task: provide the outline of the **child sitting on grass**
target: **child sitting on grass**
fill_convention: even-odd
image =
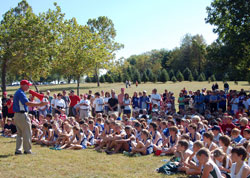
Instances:
[[[211,132],[207,132],[203,134],[203,140],[205,147],[209,149],[210,152],[216,149],[217,147],[217,146],[213,141],[213,133]]]
[[[219,168],[221,172],[224,177],[228,177],[230,172],[230,169],[232,165],[232,162],[229,156],[225,155],[227,154],[225,153],[220,149],[218,148],[214,150],[213,155],[214,160],[216,164]]]
[[[183,172],[187,170],[188,168],[189,167],[185,166],[185,162],[187,162],[189,157],[191,156],[193,152],[192,151],[188,149],[189,145],[187,141],[185,140],[180,140],[177,145],[177,149],[175,155],[177,157],[179,156],[181,159],[179,163],[178,171],[179,171]]]
[[[80,127],[77,125],[76,124],[73,128],[73,136],[70,140],[69,144],[67,145],[69,146],[68,149],[78,150],[82,149],[86,149],[87,147],[87,139],[85,135],[85,134],[80,132]]]
[[[142,141],[139,141],[135,143],[132,143],[132,152],[130,153],[134,154],[139,153],[138,155],[142,154],[143,155],[148,155],[152,153],[153,153],[153,148],[152,137],[150,133],[149,134],[148,130],[144,129],[141,131],[142,133],[141,135]]]
[[[162,137],[159,131],[157,130],[158,128],[157,129],[158,125],[154,122],[153,122],[149,124],[149,129],[150,133],[152,136],[152,140],[154,148],[154,151],[161,149],[162,145]]]
[[[235,128],[234,128],[231,133],[232,140],[234,143],[235,144],[239,144],[243,138],[240,134],[241,132],[239,129]]]
[[[188,159],[188,160],[185,164],[185,166],[189,169],[186,169],[186,174],[189,175],[197,175],[201,174],[201,164],[199,164],[199,162],[197,158],[196,154],[200,149],[204,147],[203,142],[199,140],[198,140],[194,142],[193,147],[193,152]]]
[[[168,146],[166,150],[164,148],[162,151],[161,155],[171,155],[175,153],[177,144],[179,140],[178,132],[178,128],[175,126],[171,126],[170,128],[169,126],[169,131],[170,135],[167,139],[165,143],[164,142],[163,146],[167,145]]]
[[[201,178],[222,178],[222,175],[218,167],[211,158],[210,155],[210,151],[206,148],[201,148],[197,153],[196,155],[199,162],[203,167],[202,174]]]
[[[127,151],[127,153],[128,153],[132,151],[132,141],[135,141],[135,137],[131,126],[126,126],[125,129],[126,134],[124,138],[122,139],[117,140],[116,139],[115,144],[116,142],[114,151],[109,154],[114,154],[119,152],[120,151],[125,151],[125,155]]]
[[[225,135],[224,135],[220,137],[219,140],[219,144],[223,151],[224,152],[228,155],[232,155],[231,154],[232,147],[230,146],[231,140],[229,136]]]
[[[95,144],[94,134],[90,131],[89,126],[87,123],[85,123],[81,125],[82,127],[83,133],[86,137],[87,141],[87,146],[91,146]]]
[[[4,132],[3,133],[5,137],[11,137],[15,136],[16,132],[17,132],[16,127],[12,122],[12,120],[13,119],[9,118],[8,117],[7,122],[4,126]]]

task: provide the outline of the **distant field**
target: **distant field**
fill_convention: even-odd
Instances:
[[[150,95],[151,93],[153,88],[157,88],[158,89],[158,93],[163,93],[165,89],[174,92],[174,96],[177,97],[179,96],[179,92],[185,87],[188,90],[194,90],[192,91],[199,89],[206,88],[211,90],[211,87],[213,83],[203,82],[190,82],[184,81],[186,82],[175,82],[177,83],[170,82],[164,83],[166,84],[160,83],[149,83],[143,84],[145,83],[139,84],[138,88],[134,85],[133,85],[129,88],[126,89],[125,92],[132,96],[134,91],[141,91],[146,90]],[[87,93],[89,89],[95,92],[103,90],[106,91],[110,91],[111,89],[115,89],[116,93],[120,93],[120,88],[125,88],[125,84],[123,83],[113,83],[115,84],[104,83],[99,87],[98,88],[96,83],[83,83],[85,84],[80,84],[80,93]],[[62,84],[58,85],[42,85],[38,86],[39,90],[42,91],[50,90],[52,92],[50,93],[55,93],[62,92],[64,89],[68,91],[72,89],[74,89],[76,94],[76,84]],[[229,82],[230,88],[230,89],[237,90],[244,89],[248,91],[250,91],[250,85],[246,82],[238,82],[238,86],[233,82]],[[14,87],[7,87],[8,94],[13,94],[16,90],[18,87],[16,86]],[[217,82],[219,86],[219,89],[223,89],[223,83],[221,82]],[[31,89],[35,90],[34,86],[31,86]]]
[[[152,155],[143,157],[130,158],[122,155],[121,154],[108,156],[104,153],[98,153],[91,149],[76,151],[70,151],[66,150],[56,151],[51,150],[46,147],[42,147],[37,145],[33,145],[33,151],[37,154],[26,156],[14,156],[15,144],[15,139],[12,139],[0,137],[0,178],[11,177],[70,177],[113,177],[117,178],[122,177],[166,177],[166,176],[156,173],[155,170],[164,164],[163,159],[167,159],[169,157],[156,157]],[[177,97],[180,90],[184,87],[188,90],[195,90],[203,88],[211,89],[212,83],[204,82],[184,82],[178,83],[167,82],[166,84],[158,83],[154,83],[140,84],[137,88],[133,85],[125,91],[131,95],[134,91],[138,91],[147,90],[149,94],[153,88],[157,88],[159,93],[161,93],[166,89],[174,92],[176,97]],[[122,83],[110,84],[101,84],[100,88],[96,88],[96,84],[81,84],[81,93],[86,93],[90,89],[94,92],[103,90],[108,91],[115,89],[117,93],[120,92],[120,88],[126,86]],[[72,89],[76,89],[76,85],[71,84],[67,85],[38,86],[40,90],[45,90],[49,89],[53,93],[60,92],[64,89],[68,90]],[[247,82],[239,82],[237,86],[233,82],[229,82],[230,88],[231,89],[241,90],[239,89],[243,88],[249,92],[250,86]],[[7,87],[9,94],[13,94],[18,87]],[[174,176],[167,176],[169,177],[185,177],[185,175],[176,175]],[[219,88],[223,88],[223,83],[218,81]],[[34,89],[33,85],[30,89]]]

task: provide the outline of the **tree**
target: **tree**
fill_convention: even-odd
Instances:
[[[179,70],[176,75],[177,80],[180,82],[184,81],[184,76],[183,75]]]
[[[187,66],[183,72],[184,80],[186,80],[187,81],[191,73],[192,76],[192,72],[191,71]]]
[[[105,77],[102,75],[100,78],[100,82],[103,83],[105,83]]]
[[[193,74],[194,80],[198,80],[199,73],[198,72],[196,68],[193,72]]]
[[[175,83],[177,82],[177,80],[175,76],[172,76],[171,81]]]
[[[116,42],[115,43],[116,31],[112,20],[104,16],[101,16],[96,19],[89,19],[87,23],[89,27],[91,32],[95,34],[98,34],[103,41],[103,45],[99,46],[99,44],[97,44],[97,48],[100,49],[98,55],[94,55],[92,58],[92,62],[94,66],[94,74],[96,75],[97,79],[97,85],[99,88],[99,70],[102,69],[109,69],[112,64],[115,57],[115,53],[114,52],[122,48],[124,46],[123,45]]]
[[[206,78],[204,74],[205,73],[201,73],[198,77],[197,80],[200,81],[205,81],[206,79]]]
[[[138,70],[135,70],[133,76],[133,83],[136,83],[136,81],[139,83],[141,83],[141,78],[140,74]]]
[[[145,71],[144,71],[142,75],[141,80],[145,83],[149,81],[149,79]]]
[[[173,76],[175,76],[174,70],[172,68],[169,72],[169,77],[172,79]]]
[[[56,10],[51,10],[46,13],[43,13],[38,16],[33,13],[32,9],[26,1],[22,0],[17,7],[11,9],[5,13],[1,22],[0,27],[0,42],[1,46],[0,51],[0,59],[2,71],[2,91],[6,91],[6,81],[7,71],[11,74],[17,74],[23,78],[29,79],[35,83],[34,81],[38,80],[42,77],[46,78],[49,74],[51,67],[51,62],[52,56],[55,52],[57,48],[56,42],[58,37],[54,32],[60,23],[63,18],[63,14],[61,14],[60,7],[56,6]],[[56,20],[59,23],[55,23]]]
[[[192,73],[190,73],[188,77],[188,81],[192,82],[194,79],[192,75]]]
[[[211,79],[212,82],[216,81],[215,75],[213,75],[215,74],[211,75],[210,79]]]
[[[85,79],[86,84],[87,83],[91,83],[91,79],[88,75]]]
[[[113,79],[112,75],[108,74],[107,77],[107,82],[110,83],[114,83],[114,79]]]
[[[225,63],[232,65],[234,71],[238,71],[241,76],[245,76],[248,71],[250,64],[250,42],[249,44],[250,38],[249,34],[250,24],[250,6],[248,0],[213,0],[210,6],[211,7],[207,7],[207,11],[208,15],[205,21],[210,24],[214,26],[213,32],[218,34],[218,39],[225,47],[229,49],[228,52],[229,57],[222,58]]]
[[[55,66],[58,66],[62,71],[63,69],[66,76],[73,76],[77,81],[77,95],[79,95],[80,80],[81,76],[91,74],[93,68],[95,63],[92,62],[93,57],[99,49],[97,49],[97,44],[102,45],[102,39],[99,38],[99,36],[91,33],[88,27],[84,26],[78,24],[75,18],[65,21],[63,28],[63,32],[61,37],[60,46],[60,50],[59,57],[53,61]]]
[[[166,70],[164,69],[163,69],[160,74],[160,80],[158,80],[164,83],[168,81],[169,81],[169,76]]]

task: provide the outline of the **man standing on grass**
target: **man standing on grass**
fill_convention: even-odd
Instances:
[[[31,125],[31,121],[28,115],[28,107],[40,107],[44,106],[48,104],[48,102],[44,102],[38,103],[30,102],[26,96],[25,93],[29,88],[32,84],[28,81],[23,79],[20,83],[20,87],[16,92],[14,96],[13,103],[13,109],[15,113],[14,115],[14,119],[17,130],[16,145],[16,149],[15,154],[17,155],[22,154],[22,147],[24,150],[24,154],[31,154],[31,142],[32,134]]]
[[[74,106],[80,102],[80,97],[74,94],[74,90],[71,90],[70,93],[69,100],[70,98],[69,112],[69,116],[76,116],[76,111],[74,107]]]
[[[121,92],[118,96],[118,102],[119,104],[118,106],[119,118],[121,114],[122,113],[124,108],[123,104],[125,92],[125,89],[123,88],[121,88]]]

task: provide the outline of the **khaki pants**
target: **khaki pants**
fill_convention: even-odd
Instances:
[[[25,152],[30,153],[31,151],[31,141],[32,137],[31,122],[29,116],[28,118],[28,113],[15,113],[14,117],[14,121],[17,129],[16,146],[16,152],[22,153],[22,148],[23,148]]]
[[[91,112],[87,109],[80,109],[80,119],[82,119],[82,120],[86,118],[87,117],[89,117],[89,112]]]

